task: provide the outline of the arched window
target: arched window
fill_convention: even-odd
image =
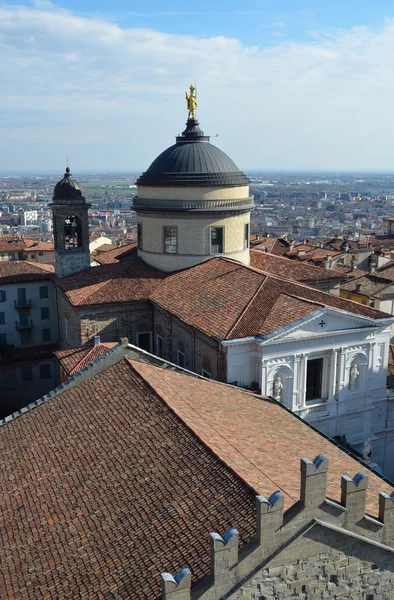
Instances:
[[[71,249],[83,246],[82,245],[82,238],[81,223],[79,218],[73,215],[66,216],[64,223],[64,243],[65,249]]]

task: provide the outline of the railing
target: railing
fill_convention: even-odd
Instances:
[[[32,329],[33,327],[33,321],[30,319],[25,322],[26,323],[21,323],[16,321],[15,324],[17,330],[25,330]]]
[[[14,301],[14,305],[16,309],[21,309],[30,308],[31,306],[31,299],[26,299],[22,301],[18,300],[16,300]]]
[[[190,210],[202,210],[235,209],[248,209],[254,206],[253,195],[246,198],[236,199],[197,200],[154,199],[144,199],[137,196],[133,198],[133,207],[137,208],[155,210],[164,210],[162,209],[183,211]]]
[[[315,405],[309,406],[308,405],[302,408],[293,411],[297,414],[302,418],[309,417],[319,417],[328,415],[329,411],[327,402],[323,402],[323,403]]]

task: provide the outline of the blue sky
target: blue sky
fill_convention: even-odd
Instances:
[[[323,30],[347,29],[358,26],[378,27],[386,17],[394,13],[393,0],[381,0],[377,2],[370,0],[245,0],[241,2],[232,0],[201,0],[189,3],[179,0],[68,0],[55,3],[84,16],[95,16],[112,20],[124,28],[140,27],[157,29],[168,33],[187,34],[203,37],[222,35],[228,37],[234,37],[246,44],[269,46],[281,40],[306,41],[316,32]]]
[[[3,88],[0,97],[0,170],[61,170],[68,155],[74,170],[145,170],[157,154],[173,142],[176,134],[183,129],[186,116],[184,93],[196,72],[198,87],[198,116],[206,133],[217,137],[212,141],[229,154],[242,169],[394,170],[392,143],[394,136],[394,2],[383,0],[330,0],[199,1],[189,5],[182,1],[82,0],[25,0],[0,2],[0,79]]]

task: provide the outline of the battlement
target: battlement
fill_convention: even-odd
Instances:
[[[366,495],[368,484],[368,474],[359,471],[352,479],[346,475],[341,477],[341,503],[326,498],[328,463],[328,457],[320,453],[313,461],[301,458],[300,500],[284,513],[284,494],[278,489],[267,498],[263,496],[256,496],[256,534],[253,540],[239,549],[239,534],[235,527],[228,529],[224,534],[210,533],[211,573],[191,589],[191,571],[186,567],[181,568],[175,576],[165,572],[161,575],[162,579],[163,600],[219,600],[232,594],[260,568],[281,564],[278,555],[284,548],[289,553],[289,547],[303,537],[310,536],[312,528],[322,528],[327,531],[327,536],[334,531],[336,535],[352,538],[354,543],[358,543],[372,547],[375,552],[382,551],[393,555],[389,560],[394,561],[394,492],[390,495],[383,493],[379,493],[379,518],[375,519],[365,514]],[[308,555],[308,546],[306,542],[301,548]],[[311,556],[316,552],[316,544],[310,548]],[[315,539],[325,538],[320,533]]]

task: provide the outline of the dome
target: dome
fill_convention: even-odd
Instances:
[[[238,168],[232,160],[221,150],[209,142],[209,136],[205,136],[199,127],[199,122],[195,119],[188,119],[185,131],[176,138],[176,143],[167,149],[159,155],[137,181],[137,185],[156,186],[242,186],[249,185],[249,180]]]
[[[85,199],[82,194],[82,189],[78,181],[75,180],[72,176],[69,167],[67,167],[63,179],[58,182],[55,187],[52,202],[68,200],[66,201],[75,200],[84,201]]]

